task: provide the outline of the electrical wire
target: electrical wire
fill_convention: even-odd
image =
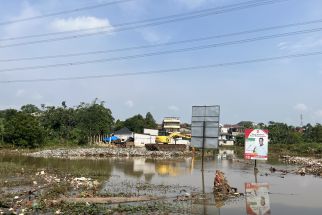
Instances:
[[[128,47],[115,49],[101,50],[87,52],[83,52],[66,54],[41,56],[31,57],[14,58],[4,59],[0,59],[0,62],[9,62],[24,61],[28,61],[44,59],[54,59],[59,58],[72,57],[92,55],[120,52],[133,50],[137,50],[151,48],[176,45],[209,40],[228,37],[244,35],[245,34],[256,33],[266,31],[291,27],[307,25],[322,22],[322,19],[318,20],[315,20],[304,22],[293,23],[289,24],[274,26],[250,30],[236,32],[217,35],[213,35],[205,37],[196,38],[178,41],[163,43],[148,45],[144,45]],[[310,29],[313,31],[319,31],[319,28],[315,29]],[[299,35],[303,31],[297,31]],[[305,33],[310,30],[306,30],[302,33]],[[288,32],[291,33],[296,33],[294,32]]]
[[[6,21],[4,21],[0,22],[0,25],[9,25],[11,24],[24,22],[34,20],[46,18],[66,14],[78,12],[86,10],[91,10],[116,4],[128,2],[131,1],[135,1],[133,0],[118,0],[116,1],[115,1],[99,4],[83,7],[73,9],[50,13],[42,15],[37,16],[33,16],[25,18]]]
[[[0,69],[0,73],[18,71],[34,70],[39,69],[44,69],[62,67],[67,67],[81,65],[97,63],[109,62],[113,61],[126,60],[148,57],[163,55],[177,53],[201,50],[219,47],[223,46],[234,45],[253,42],[257,41],[283,37],[287,36],[291,36],[316,32],[322,31],[322,28],[315,28],[317,29],[312,29],[297,31],[278,34],[273,35],[269,35],[239,40],[231,41],[220,43],[202,45],[169,50],[154,52],[140,54],[123,56],[118,57],[106,58],[82,61],[78,61],[62,63],[51,64],[20,67]]]
[[[256,63],[273,61],[287,59],[306,57],[322,55],[322,50],[317,52],[303,53],[273,57],[263,58],[259,58],[241,61],[235,61],[216,64],[195,66],[178,68],[159,70],[149,71],[143,72],[121,73],[110,74],[102,75],[78,76],[71,77],[49,78],[30,79],[4,80],[0,81],[0,84],[19,83],[24,83],[47,82],[61,81],[76,80],[84,80],[91,79],[108,78],[119,77],[136,76],[147,75],[167,73],[176,72],[188,71],[201,70],[213,68],[217,68],[240,65]]]
[[[107,34],[113,32],[118,32],[140,28],[143,28],[151,26],[155,26],[170,23],[181,21],[213,15],[225,13],[238,10],[261,6],[264,5],[277,3],[291,0],[270,0],[254,4],[248,4],[236,7],[228,8],[230,7],[226,6],[228,9],[219,10],[212,11],[205,13],[197,14],[201,12],[193,13],[188,13],[191,15],[187,16],[187,15],[183,16],[179,14],[170,16],[155,18],[149,20],[167,19],[170,17],[179,16],[178,18],[174,18],[169,20],[165,20],[157,22],[145,23],[148,20],[145,21],[126,23],[115,25],[106,29],[109,29],[109,31],[102,31],[91,33],[73,35],[55,38],[37,40],[26,42],[15,43],[11,44],[1,45],[0,48],[4,48],[36,44],[41,43],[45,43],[65,40],[72,39],[82,38],[83,37],[94,36],[102,34]],[[140,25],[126,27],[122,28],[116,28],[124,25],[141,24],[139,23],[144,23]],[[207,11],[211,9],[209,9],[202,11]],[[21,36],[20,39],[24,39]],[[32,36],[37,36],[36,34]],[[47,36],[50,34],[46,34]],[[11,38],[6,38],[9,39]]]

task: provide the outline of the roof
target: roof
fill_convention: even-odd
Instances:
[[[119,130],[114,133],[116,135],[132,135],[133,132],[131,131],[126,127],[123,128]]]
[[[237,124],[238,125],[226,124],[222,127],[225,128],[242,128],[242,126],[241,126]]]

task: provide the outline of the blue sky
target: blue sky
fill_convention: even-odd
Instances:
[[[16,108],[29,103],[35,104],[60,105],[62,101],[66,101],[68,106],[74,106],[83,101],[89,102],[96,98],[105,101],[107,106],[112,109],[115,118],[124,119],[138,113],[144,114],[150,110],[159,123],[164,116],[180,116],[184,122],[190,122],[192,105],[221,105],[221,123],[236,123],[242,120],[251,120],[257,122],[279,121],[299,125],[301,112],[305,123],[322,123],[322,56],[291,59],[217,68],[140,76],[48,82],[0,84],[0,109]],[[134,0],[128,2],[85,11],[7,25],[0,25],[0,36],[4,38],[108,26],[113,30],[109,33],[100,35],[60,41],[5,48],[1,46],[19,42],[27,42],[39,39],[12,41],[0,41],[0,61],[4,59],[63,54],[121,48],[142,45],[150,45],[242,31],[278,25],[322,19],[322,0],[289,1],[162,25],[117,32],[115,26],[122,23],[206,9],[246,1],[220,0]],[[66,67],[19,71],[4,72],[0,73],[0,80],[34,79],[138,72],[212,64],[318,51],[322,51],[322,32],[311,33],[202,50],[135,59]],[[0,62],[0,70],[21,67],[72,62],[122,56],[224,42],[281,33],[322,27],[322,23],[304,26],[288,28],[186,44],[88,56],[13,62]],[[10,0],[0,2],[0,22],[24,18],[108,2],[104,0],[32,0],[26,1]]]

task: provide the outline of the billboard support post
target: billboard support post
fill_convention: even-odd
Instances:
[[[202,166],[201,171],[204,171],[204,158],[205,144],[205,120],[203,123],[203,131],[202,146]]]

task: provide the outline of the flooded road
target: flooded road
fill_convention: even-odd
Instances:
[[[223,159],[219,159],[216,157],[205,159],[204,182],[202,181],[201,161],[193,158],[187,158],[175,160],[159,160],[140,158],[85,159],[81,160],[56,159],[33,158],[21,156],[2,156],[0,159],[1,165],[16,166],[26,169],[28,168],[52,170],[59,172],[66,172],[77,176],[100,177],[103,184],[102,188],[99,192],[103,194],[132,193],[139,195],[146,194],[150,195],[165,196],[171,198],[179,194],[189,193],[207,193],[210,198],[205,201],[190,201],[186,203],[184,213],[201,214],[220,214],[235,215],[246,214],[246,197],[244,196],[224,202],[215,202],[212,193],[215,171],[220,170],[224,172],[227,179],[231,186],[237,188],[238,192],[245,193],[245,183],[254,183],[256,180],[254,173],[254,167],[250,164]],[[258,162],[259,173],[257,175],[257,183],[267,183],[269,187],[269,194],[265,199],[260,196],[258,202],[262,205],[264,200],[266,212],[269,208],[271,212],[266,214],[283,214],[287,215],[300,214],[314,214],[318,215],[322,214],[322,178],[311,176],[302,176],[290,174],[282,175],[279,173],[271,173],[269,169],[271,165],[264,163]],[[0,180],[7,180],[14,179],[14,176],[10,176],[10,169],[6,172],[1,171]],[[293,167],[280,164],[273,166],[278,169],[292,169]],[[247,199],[248,203],[255,199]],[[265,215],[265,211],[259,212]]]

